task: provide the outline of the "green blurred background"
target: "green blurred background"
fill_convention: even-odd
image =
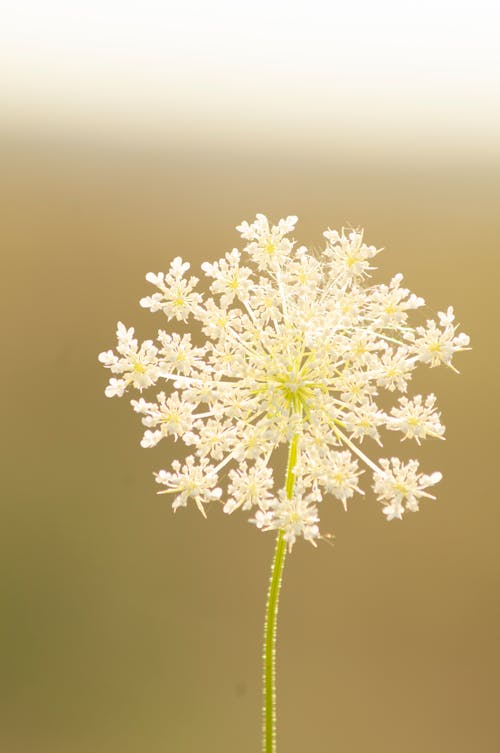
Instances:
[[[165,270],[176,254],[190,260],[193,268],[240,243],[234,226],[262,211],[274,219],[294,213],[301,218],[294,235],[301,243],[320,246],[325,227],[364,226],[367,241],[387,249],[378,258],[378,280],[402,271],[409,287],[427,300],[429,317],[452,303],[474,349],[457,357],[460,376],[446,369],[422,371],[411,390],[437,393],[448,441],[426,443],[415,453],[426,470],[444,472],[436,500],[401,522],[387,523],[371,493],[354,501],[346,515],[339,505],[325,505],[321,527],[336,534],[333,546],[298,543],[286,565],[279,629],[279,748],[282,753],[361,753],[492,753],[500,748],[498,725],[500,632],[498,538],[500,517],[497,488],[498,358],[495,342],[498,293],[498,144],[486,106],[474,125],[461,130],[455,110],[437,126],[431,119],[388,136],[371,130],[369,116],[354,138],[334,117],[319,128],[314,112],[288,131],[261,112],[258,140],[233,110],[231,134],[200,122],[186,131],[165,121],[162,134],[126,133],[126,124],[107,115],[100,130],[76,117],[70,125],[55,113],[45,120],[17,111],[0,133],[4,336],[2,464],[0,751],[7,753],[254,753],[259,749],[262,622],[274,538],[245,523],[245,515],[226,516],[214,507],[205,521],[193,508],[173,515],[166,497],[157,497],[151,471],[167,465],[180,449],[172,443],[148,451],[140,448],[141,426],[125,400],[107,400],[102,393],[108,377],[97,361],[97,353],[113,346],[116,320],[135,326],[140,339],[152,336],[162,321],[137,305],[147,289],[145,272]],[[394,108],[377,117],[390,133]]]

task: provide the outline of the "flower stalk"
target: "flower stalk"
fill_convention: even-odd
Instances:
[[[266,611],[263,662],[263,691],[264,695],[263,714],[263,730],[262,753],[276,753],[276,655],[277,621],[280,591],[286,555],[286,543],[283,537],[283,531],[280,530],[277,537],[269,587]]]
[[[263,663],[263,730],[262,753],[276,753],[276,660],[277,622],[280,592],[286,555],[286,543],[283,530],[279,530],[276,542],[275,551],[271,571],[267,601],[264,634]],[[294,434],[290,444],[286,475],[285,489],[289,500],[293,497],[294,484],[295,480],[294,470],[297,459],[298,443],[298,435]]]

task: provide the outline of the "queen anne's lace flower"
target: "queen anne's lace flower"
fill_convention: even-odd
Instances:
[[[425,490],[440,480],[441,473],[419,473],[417,460],[382,459],[377,463],[366,454],[369,443],[382,444],[382,430],[388,429],[418,443],[427,437],[444,438],[435,396],[402,396],[388,413],[375,403],[379,389],[405,393],[417,364],[451,366],[454,353],[468,349],[469,337],[458,332],[452,308],[415,327],[409,323],[410,314],[425,302],[402,286],[402,274],[395,275],[388,285],[366,285],[377,249],[364,243],[362,232],[326,230],[323,254],[312,253],[289,238],[298,218],[291,216],[271,226],[265,216],[259,214],[253,223],[243,222],[238,229],[246,242],[243,252],[234,249],[216,262],[201,264],[213,297],[196,292],[197,278],[185,276],[191,266],[177,256],[167,272],[145,276],[158,290],[140,301],[142,306],[184,324],[193,316],[207,339],[203,346],[193,346],[190,334],[159,330],[156,344],[149,340],[139,345],[132,328],[117,324],[118,350],[101,353],[99,359],[112,373],[105,395],[121,397],[130,386],[141,391],[158,383],[163,386],[155,401],[131,400],[146,429],[140,445],[153,448],[166,436],[180,437],[192,452],[183,465],[175,460],[171,471],[159,470],[155,480],[174,496],[174,510],[192,500],[204,515],[207,502],[221,500],[226,514],[238,509],[254,511],[251,521],[263,530],[282,530],[290,548],[299,535],[314,543],[319,536],[318,506],[326,495],[336,497],[344,507],[360,488],[361,463],[373,473],[373,488],[388,520],[402,517],[404,510],[416,511],[421,498],[434,498]],[[280,444],[294,445],[293,485],[276,489],[269,460]],[[225,494],[218,485],[226,483]]]

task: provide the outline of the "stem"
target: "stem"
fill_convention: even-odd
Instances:
[[[283,537],[283,532],[279,531],[277,539],[271,574],[266,612],[263,663],[263,688],[264,696],[263,719],[263,742],[262,749],[263,753],[276,753],[276,648],[277,620],[279,596],[286,553],[286,543]]]
[[[277,621],[280,591],[286,554],[286,543],[282,529],[278,533],[271,573],[267,601],[264,635],[263,664],[263,693],[264,697],[263,714],[263,730],[262,753],[276,753],[276,653]],[[288,498],[292,498],[295,480],[294,469],[297,458],[298,435],[294,435],[290,443],[286,475],[285,487]]]

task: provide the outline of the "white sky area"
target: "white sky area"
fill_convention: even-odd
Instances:
[[[500,65],[499,40],[500,1],[425,0],[351,0],[340,3],[297,0],[187,2],[116,0],[17,0],[0,3],[0,110],[4,119],[15,118],[120,123],[153,132],[168,127],[231,131],[298,133],[302,129],[319,132],[332,127],[346,131],[377,129],[394,133],[411,125],[452,135],[482,132],[492,135],[500,125]]]

